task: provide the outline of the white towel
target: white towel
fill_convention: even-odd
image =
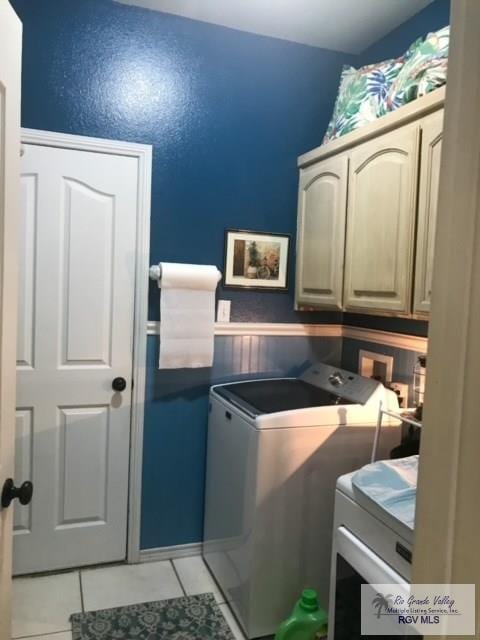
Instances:
[[[409,457],[375,462],[363,467],[352,476],[352,483],[354,487],[383,508],[387,512],[413,530],[415,521],[415,508],[419,455]]]
[[[161,289],[160,304],[160,350],[159,369],[165,369],[209,367],[213,365],[215,309],[215,292],[220,274],[215,266],[161,263],[161,278],[158,285]]]

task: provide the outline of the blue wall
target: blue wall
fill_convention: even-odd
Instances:
[[[245,228],[294,234],[296,221],[297,156],[321,143],[332,110],[342,64],[359,64],[360,58],[250,34],[101,0],[11,0],[24,25],[24,51],[22,123],[25,127],[154,144],[151,262],[162,260],[214,263],[223,268],[223,237],[225,228]],[[211,372],[159,372],[156,368],[158,337],[148,338],[148,349],[142,520],[142,548],[195,542],[201,539],[208,387],[211,383],[242,377],[297,374],[301,365],[319,359],[341,364],[341,339],[273,338],[216,338],[215,366]],[[261,321],[341,322],[342,313],[297,313],[293,311],[293,250],[290,265],[290,291],[286,293],[220,292],[221,297],[233,299],[232,320]],[[427,9],[421,27],[414,17],[405,31],[398,30],[364,55],[386,57],[395,48],[402,50],[418,36],[447,22]],[[412,333],[425,333],[427,324],[345,315],[345,321]],[[150,318],[158,319],[158,290],[152,288]],[[345,364],[354,364],[355,349],[344,349]]]
[[[154,144],[151,250],[152,262],[165,261],[213,263],[223,269],[224,228],[252,229],[295,234],[298,155],[320,144],[332,110],[342,64],[354,59],[347,55],[118,4],[108,0],[12,0],[24,26],[24,60],[22,126]],[[340,313],[300,314],[293,311],[293,255],[291,251],[289,293],[220,292],[222,297],[232,299],[232,319],[242,321],[339,321]],[[152,286],[150,319],[158,319],[158,291]]]
[[[354,313],[344,313],[342,321],[343,325],[361,327],[376,330],[386,331],[412,335],[423,337],[427,337],[428,333],[428,321],[401,318],[380,316],[375,316],[366,314]]]
[[[411,392],[410,403],[413,401],[413,376],[414,367],[418,357],[422,353],[404,349],[402,349],[360,340],[349,338],[345,338],[342,342],[342,352],[341,367],[354,372],[358,372],[359,356],[359,351],[363,350],[394,357],[393,370],[393,381],[408,384]]]
[[[12,0],[24,26],[24,50],[22,126],[27,127],[154,144],[151,251],[151,262],[170,261],[223,264],[224,228],[245,228],[294,234],[296,222],[297,156],[319,144],[332,112],[341,66],[353,58],[343,54],[250,34],[101,0]],[[142,548],[198,541],[201,537],[208,386],[237,376],[293,374],[301,362],[321,356],[340,364],[340,341],[296,339],[217,338],[215,368],[207,375],[196,372],[160,372],[156,369],[158,338],[149,337],[143,485]],[[241,321],[340,322],[341,313],[294,313],[293,308],[293,256],[291,252],[289,293],[220,292],[221,297],[233,299],[232,320]],[[158,319],[158,289],[152,286],[150,319]]]
[[[368,64],[395,57],[402,55],[409,47],[412,43],[420,37],[425,37],[429,32],[437,30],[449,24],[450,20],[450,0],[434,0],[431,4],[371,46],[360,55],[360,64]]]

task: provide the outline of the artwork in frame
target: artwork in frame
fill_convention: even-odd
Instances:
[[[287,290],[288,283],[287,279],[290,239],[290,235],[238,230],[225,230],[225,253],[224,286],[235,288],[264,289],[283,291]]]

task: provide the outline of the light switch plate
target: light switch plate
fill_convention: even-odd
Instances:
[[[231,306],[231,300],[218,300],[217,311],[217,322],[222,323],[226,323],[230,322]]]

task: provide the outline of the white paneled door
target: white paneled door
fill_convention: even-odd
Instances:
[[[0,0],[0,491],[1,495],[0,506],[0,640],[9,640],[10,636],[12,536],[12,507],[9,503],[13,495],[8,491],[14,470],[15,386],[15,344],[16,322],[17,268],[17,223],[19,211],[19,161],[20,139],[20,92],[22,29],[21,24],[7,0]]]
[[[131,397],[138,164],[134,157],[24,144],[21,171],[22,210],[20,244],[19,316],[17,350],[16,476],[34,481],[34,499],[28,507],[16,506],[14,524],[14,573],[27,573],[122,560],[126,554],[128,477]]]

